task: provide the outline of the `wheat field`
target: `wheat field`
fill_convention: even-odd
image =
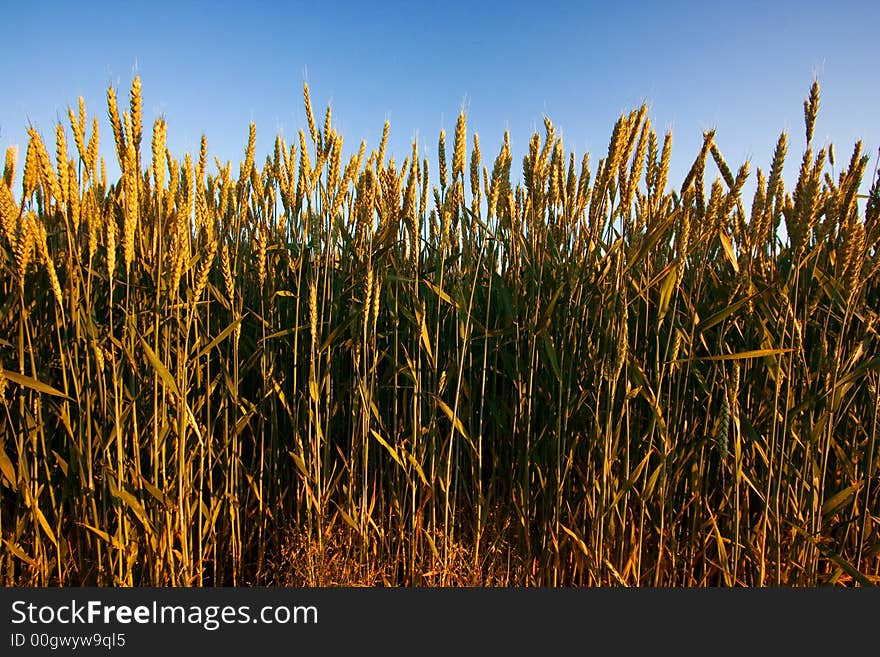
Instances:
[[[766,167],[725,163],[722,138],[708,131],[684,181],[668,181],[672,136],[654,131],[645,105],[617,119],[606,151],[597,156],[568,154],[553,123],[532,136],[520,170],[507,133],[498,156],[485,161],[462,113],[450,138],[441,132],[433,159],[413,151],[402,163],[386,156],[389,124],[374,151],[363,144],[347,158],[329,108],[316,117],[305,85],[306,125],[291,145],[279,136],[267,157],[255,154],[255,125],[238,168],[210,157],[207,139],[180,160],[166,148],[166,123],[143,126],[141,80],[135,77],[121,115],[116,89],[108,89],[106,133],[123,173],[111,182],[99,152],[99,120],[87,117],[82,98],[51,136],[30,128],[23,163],[8,149],[0,193],[0,538],[0,578],[5,586],[489,585],[734,586],[871,585],[880,582],[880,453],[878,449],[880,189],[861,143],[837,162],[833,146],[813,143],[820,87],[814,82],[804,103],[805,133],[768,145]],[[785,166],[799,171],[793,189],[785,187]],[[749,201],[741,193],[751,179],[756,191]]]

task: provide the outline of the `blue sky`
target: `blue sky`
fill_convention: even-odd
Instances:
[[[18,144],[22,164],[27,122],[31,120],[48,140],[53,140],[54,124],[83,95],[90,115],[100,116],[103,156],[114,159],[106,108],[106,88],[113,83],[124,100],[135,70],[142,76],[146,126],[160,113],[168,120],[168,145],[177,157],[197,149],[202,132],[208,136],[209,154],[237,164],[242,159],[250,120],[256,121],[258,163],[270,152],[277,131],[291,141],[305,124],[301,83],[308,80],[317,114],[329,103],[348,152],[357,150],[361,138],[376,146],[386,117],[392,121],[389,152],[402,161],[416,137],[435,174],[438,130],[453,132],[459,108],[467,109],[469,130],[480,134],[484,162],[490,170],[505,128],[511,131],[516,175],[530,135],[548,115],[564,135],[566,151],[591,151],[594,165],[605,151],[616,116],[646,101],[657,131],[673,130],[672,184],[679,183],[698,150],[703,130],[715,127],[716,141],[733,169],[747,158],[767,171],[779,131],[789,130],[788,180],[796,173],[804,144],[802,103],[815,74],[823,91],[815,140],[833,140],[839,164],[848,159],[854,140],[863,139],[873,173],[879,141],[880,73],[875,42],[880,2],[631,2],[573,3],[468,2],[300,3],[228,2],[92,2],[84,3],[9,2],[4,9],[6,59],[0,87],[0,148]]]

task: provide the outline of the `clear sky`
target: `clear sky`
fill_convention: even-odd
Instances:
[[[467,108],[470,129],[480,133],[484,163],[490,168],[506,128],[511,132],[516,176],[530,135],[547,114],[564,135],[566,151],[591,151],[593,165],[604,154],[615,118],[646,100],[657,131],[674,130],[671,184],[679,183],[697,152],[703,130],[716,127],[716,141],[733,169],[746,159],[767,170],[777,137],[784,128],[791,135],[785,178],[796,174],[804,144],[802,104],[815,74],[823,87],[816,141],[833,140],[839,164],[848,159],[855,139],[864,140],[872,174],[880,141],[880,76],[876,48],[879,2],[636,2],[362,2],[136,2],[49,3],[33,0],[3,3],[4,64],[0,87],[0,147],[19,144],[21,169],[28,120],[52,143],[55,122],[83,95],[89,112],[101,118],[102,155],[114,159],[106,108],[106,86],[116,85],[124,102],[134,72],[142,75],[146,130],[159,113],[168,119],[168,146],[181,160],[184,150],[197,151],[202,132],[208,136],[209,155],[240,163],[251,119],[256,122],[258,163],[269,153],[278,130],[290,141],[305,124],[301,83],[308,81],[319,122],[328,101],[349,153],[365,138],[370,148],[377,145],[385,118],[391,119],[390,153],[403,161],[415,136],[435,175],[438,130],[452,134],[459,108]]]

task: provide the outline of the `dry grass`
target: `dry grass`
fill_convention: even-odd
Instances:
[[[110,184],[98,152],[98,121],[89,124],[82,102],[57,129],[54,163],[39,133],[31,128],[19,195],[13,189],[17,155],[9,150],[0,191],[0,400],[0,577],[5,585],[159,585],[340,584],[395,585],[795,585],[876,583],[880,572],[878,444],[879,191],[858,195],[869,162],[858,144],[847,164],[835,163],[833,149],[811,144],[820,96],[815,84],[805,104],[806,142],[795,189],[786,192],[782,172],[791,145],[783,134],[749,205],[740,196],[751,169],[725,163],[722,137],[710,131],[678,191],[667,189],[671,134],[660,141],[643,106],[616,121],[607,152],[596,164],[568,153],[549,119],[543,135],[533,135],[516,182],[508,135],[494,163],[483,165],[476,134],[469,154],[466,116],[458,118],[449,163],[440,133],[437,187],[415,145],[404,163],[386,160],[387,122],[379,148],[345,159],[329,108],[319,129],[305,88],[308,131],[259,160],[253,124],[237,177],[231,164],[208,160],[208,143],[181,161],[165,148],[165,121],[156,121],[148,148],[142,142],[141,86],[136,78],[122,116],[112,87],[108,93],[110,126],[122,176]]]

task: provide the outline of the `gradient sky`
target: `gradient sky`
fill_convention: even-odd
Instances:
[[[546,114],[563,133],[566,151],[591,151],[593,168],[605,151],[616,116],[646,101],[657,131],[674,130],[670,183],[678,185],[697,152],[704,130],[715,127],[717,143],[733,169],[747,158],[767,171],[779,132],[789,130],[788,181],[796,174],[804,144],[802,104],[814,75],[823,89],[815,140],[834,142],[839,168],[860,138],[871,157],[868,177],[873,174],[880,137],[880,68],[877,64],[876,37],[880,14],[879,2],[604,2],[600,3],[470,2],[297,3],[229,2],[92,2],[84,3],[7,2],[3,11],[5,58],[0,87],[0,147],[19,145],[19,170],[23,162],[26,127],[29,120],[54,144],[54,125],[83,95],[90,115],[99,115],[103,152],[110,166],[114,156],[106,108],[106,88],[113,83],[124,102],[135,71],[142,76],[146,130],[159,113],[168,120],[168,146],[181,160],[184,150],[197,151],[202,132],[208,136],[209,155],[232,161],[235,171],[243,155],[250,120],[256,121],[258,164],[269,154],[277,131],[291,141],[305,124],[301,83],[308,81],[319,122],[328,101],[348,152],[356,151],[361,139],[376,147],[386,117],[392,121],[389,153],[403,161],[415,136],[435,175],[437,138],[442,127],[452,136],[459,108],[467,109],[469,130],[480,134],[484,162],[490,170],[505,129],[510,129],[516,177],[531,132],[541,128]]]

